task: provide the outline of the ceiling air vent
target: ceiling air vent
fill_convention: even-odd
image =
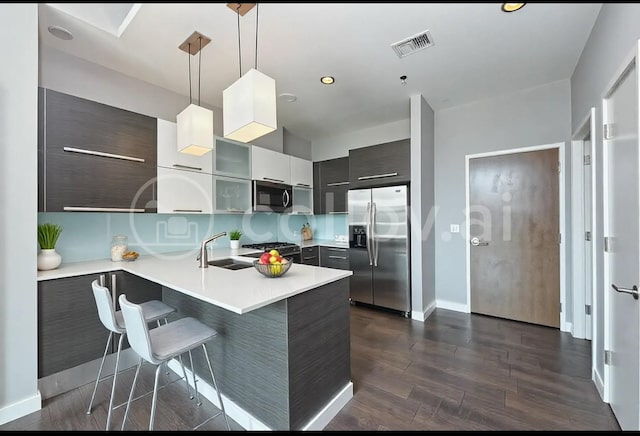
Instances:
[[[393,44],[391,46],[400,59],[418,51],[434,45],[432,37],[428,29],[410,37]]]

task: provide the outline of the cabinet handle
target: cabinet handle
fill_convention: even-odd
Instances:
[[[343,181],[345,182],[339,182],[329,183],[325,185],[328,187],[337,186],[346,185],[347,185],[351,182],[347,181]]]
[[[105,275],[103,274],[102,273],[99,277],[99,282],[100,286],[105,286]]]
[[[90,150],[82,149],[71,147],[63,147],[63,150],[67,152],[71,152],[90,155],[98,156],[117,159],[139,162],[145,163],[145,159],[141,158],[122,155],[108,153]]]
[[[334,259],[347,260],[347,257],[341,256],[330,256],[332,255],[328,256],[330,259]]]
[[[341,248],[327,247],[328,252],[329,251],[333,251],[346,252],[346,248]]]
[[[183,212],[189,212],[202,213],[202,209],[175,209],[172,211],[176,213]]]
[[[267,177],[263,177],[264,180],[272,181],[277,182],[284,183],[284,180],[272,178]]]
[[[329,211],[329,214],[345,214],[348,212],[344,211]]]
[[[232,208],[228,208],[227,207],[226,212],[235,213],[244,213],[244,210],[240,209]]]
[[[310,185],[309,184],[301,183],[296,183],[296,186],[310,187]]]
[[[113,305],[114,309],[116,306],[117,285],[116,283],[116,274],[111,274],[111,289]]]
[[[202,168],[189,166],[180,164],[173,164],[172,166],[177,168],[188,169],[199,171],[202,171]]]
[[[98,207],[70,207],[66,206],[62,208],[65,211],[75,211],[98,212],[145,212],[145,209],[131,208],[120,208]]]
[[[308,260],[315,259],[318,257],[316,256],[312,256],[310,257],[304,257],[303,260]]]
[[[367,180],[371,179],[380,178],[391,177],[396,176],[399,174],[396,172],[392,173],[380,174],[376,175],[364,176],[358,177],[358,180]]]

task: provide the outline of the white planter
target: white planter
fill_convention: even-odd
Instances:
[[[240,248],[240,241],[238,240],[230,240],[230,248],[232,249],[236,249]]]
[[[41,250],[37,257],[37,264],[38,270],[49,270],[57,268],[61,263],[61,255],[54,250],[56,249],[41,249]]]

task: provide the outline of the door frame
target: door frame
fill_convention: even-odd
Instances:
[[[611,94],[629,69],[636,63],[637,75],[637,80],[640,82],[640,67],[637,63],[640,56],[640,39],[639,39],[617,70],[601,95],[602,127],[602,134],[603,164],[602,168],[603,182],[603,242],[609,227],[609,198],[608,191],[609,187],[607,170],[608,156],[604,131],[604,127],[607,123],[608,119],[606,100]],[[604,330],[603,334],[604,342],[604,347],[600,350],[594,350],[597,352],[604,352],[610,348],[611,342],[610,336],[612,331],[611,327],[612,323],[610,312],[611,304],[609,288],[610,279],[609,266],[609,258],[603,244],[603,279],[601,283],[604,294],[604,306],[603,310],[604,318]],[[604,371],[602,385],[603,401],[609,403],[610,401],[610,365],[604,364]],[[640,139],[640,120],[638,120],[639,131],[638,134]],[[640,95],[640,83],[637,85],[637,90]],[[639,104],[640,104],[640,96],[636,96]],[[637,114],[640,118],[640,109]]]
[[[586,292],[591,293],[591,339],[595,349],[596,336],[595,329],[597,306],[595,291],[596,287],[596,256],[595,243],[597,239],[595,198],[596,188],[595,178],[596,168],[595,156],[596,130],[595,123],[596,110],[593,106],[572,136],[571,155],[572,162],[571,181],[571,205],[572,215],[571,219],[572,249],[572,281],[573,318],[571,322],[571,333],[575,338],[586,339],[586,314],[584,309],[586,302]],[[588,134],[591,139],[590,155],[591,187],[591,240],[592,244],[591,255],[591,289],[584,288],[585,268],[585,257],[584,234],[585,230],[584,197],[584,164],[583,160],[584,146],[584,139]],[[592,367],[595,367],[595,353],[592,352]],[[576,171],[579,167],[583,171]],[[583,288],[584,292],[578,292]]]
[[[465,206],[465,217],[466,271],[467,292],[466,313],[471,313],[471,284],[470,261],[470,228],[469,211],[470,207],[469,203],[470,199],[469,180],[469,167],[470,159],[543,150],[558,148],[559,170],[559,225],[561,235],[565,235],[565,237],[561,237],[559,258],[560,262],[559,268],[560,272],[560,303],[563,310],[560,311],[560,331],[568,331],[567,324],[565,319],[566,297],[566,259],[567,257],[566,248],[568,244],[566,244],[565,199],[565,142],[554,143],[510,149],[466,155],[465,158],[465,193],[466,197]]]

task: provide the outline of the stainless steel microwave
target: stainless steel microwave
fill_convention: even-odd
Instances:
[[[292,186],[287,184],[257,180],[253,180],[253,211],[260,212],[284,212],[290,208],[292,204]]]

